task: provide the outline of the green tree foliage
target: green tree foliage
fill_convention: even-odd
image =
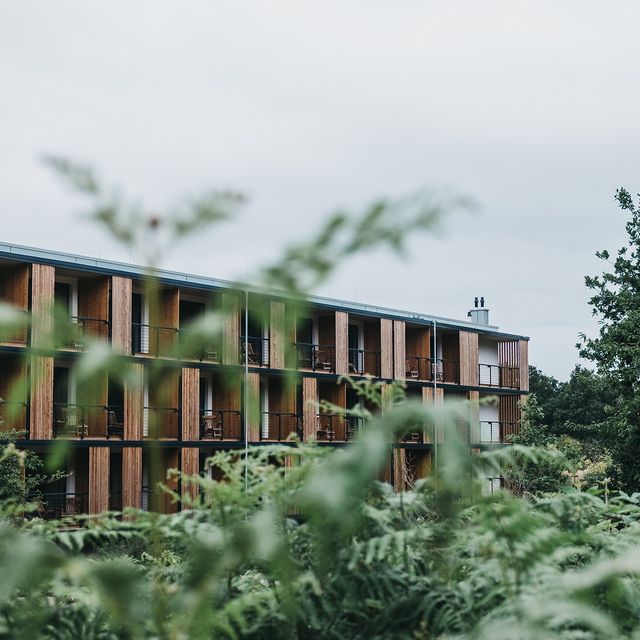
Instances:
[[[638,392],[640,377],[640,208],[629,192],[624,189],[618,189],[615,198],[626,219],[627,244],[619,249],[613,258],[607,250],[597,252],[597,257],[607,264],[607,269],[601,275],[585,277],[585,283],[592,293],[589,302],[600,325],[597,337],[591,338],[581,335],[580,355],[595,363],[612,396],[611,414],[607,421],[607,429],[613,446],[614,458],[620,470],[620,482],[622,486],[632,488],[640,487],[640,467],[637,463],[640,455],[640,396]]]

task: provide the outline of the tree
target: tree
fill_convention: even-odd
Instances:
[[[640,487],[640,467],[637,463],[640,453],[640,397],[638,393],[640,381],[640,207],[628,191],[619,188],[614,197],[620,208],[628,217],[626,224],[627,244],[618,250],[614,260],[607,250],[598,251],[595,255],[609,266],[600,276],[586,276],[585,284],[593,293],[589,301],[594,315],[598,317],[600,327],[597,337],[590,338],[582,334],[578,346],[581,356],[594,362],[607,385],[612,399],[610,415],[605,419],[613,446],[614,460],[620,465],[620,485],[631,490]]]

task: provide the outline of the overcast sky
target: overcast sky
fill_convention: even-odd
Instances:
[[[109,2],[6,0],[0,5],[0,198],[3,241],[124,260],[130,256],[78,216],[78,204],[38,161],[43,153],[57,153],[94,164],[105,178],[155,209],[208,187],[235,188],[250,196],[238,221],[184,244],[167,258],[166,267],[226,278],[242,277],[278,254],[284,242],[311,236],[326,214],[340,207],[358,210],[379,195],[399,196],[423,188],[468,194],[481,204],[475,217],[451,217],[444,238],[416,237],[406,262],[378,253],[348,263],[320,294],[463,319],[475,294],[486,296],[493,322],[506,330],[531,336],[531,362],[564,379],[577,361],[576,334],[596,332],[582,278],[601,269],[593,251],[618,248],[624,240],[624,220],[612,200],[618,185],[639,191],[640,117],[640,3],[629,1],[467,1],[370,0],[272,1]]]

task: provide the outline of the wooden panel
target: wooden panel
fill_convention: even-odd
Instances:
[[[318,336],[319,344],[322,346],[335,348],[336,323],[333,315],[324,315],[318,317]]]
[[[78,315],[81,317],[91,318],[108,321],[109,317],[109,278],[105,277],[99,277],[95,278],[80,278],[78,281]]]
[[[29,303],[29,279],[31,268],[30,264],[22,264],[3,267],[0,273],[0,299],[23,311],[27,311]]]
[[[31,372],[30,381],[31,387],[30,410],[30,430],[29,437],[36,440],[47,439],[52,439],[53,409],[53,379],[54,359],[49,357],[35,356],[31,358]]]
[[[393,320],[381,317],[379,327],[379,337],[381,357],[381,366],[379,375],[383,378],[390,379],[394,377],[393,337]],[[365,342],[366,348],[368,348],[366,334],[366,328],[369,323],[365,323]]]
[[[246,409],[248,413],[249,435],[250,442],[258,442],[260,438],[260,375],[256,373],[249,373],[247,379],[247,400],[248,406]]]
[[[194,447],[190,448],[183,448],[181,451],[181,473],[187,475],[198,475],[200,471],[199,466],[199,450]],[[195,499],[198,494],[198,485],[184,481],[181,481],[181,494],[183,498],[188,497]],[[183,508],[188,508],[183,504]]]
[[[195,441],[199,440],[199,397],[200,373],[198,369],[194,368],[183,368],[181,377],[182,393],[182,440],[191,441]]]
[[[45,348],[51,346],[51,335],[53,327],[53,319],[52,308],[54,299],[55,277],[55,268],[47,265],[32,264],[32,321],[31,338],[33,346]]]
[[[520,384],[519,388],[524,391],[529,391],[528,346],[528,340],[519,340],[519,374]]]
[[[107,414],[105,407],[108,403],[108,372],[103,369],[96,372],[89,377],[79,381],[77,392],[79,405],[86,407],[83,413],[83,422],[88,426],[87,434],[92,437],[105,437],[107,434]]]
[[[141,440],[143,436],[143,409],[144,387],[143,383],[144,377],[144,369],[142,364],[129,364],[130,370],[129,381],[124,384],[124,409],[125,413],[124,440]]]
[[[239,300],[237,295],[228,293],[222,295],[223,318],[222,347],[222,364],[238,364],[240,360],[239,343],[240,345],[240,325]]]
[[[317,405],[318,399],[318,382],[316,378],[307,377],[303,377],[302,382],[302,393],[303,401],[302,416],[303,440],[308,441],[317,437],[317,420],[316,416],[318,411]]]
[[[122,506],[141,509],[142,505],[142,447],[123,447],[122,452]]]
[[[478,334],[464,331],[460,331],[459,336],[460,381],[460,385],[474,386],[478,386]]]
[[[382,377],[381,356],[381,320],[377,319],[376,320],[364,322],[363,326],[364,342],[364,372],[376,377]],[[385,364],[385,373],[389,374],[387,378],[391,377],[392,371],[392,359],[389,359],[389,351],[387,345],[385,352],[387,360]],[[390,334],[385,336],[385,342],[391,340]]]
[[[148,395],[149,399],[149,435],[161,438],[178,438],[180,379],[180,369],[149,369]]]
[[[345,376],[348,372],[348,313],[337,311],[335,313],[335,354],[336,358],[335,362],[336,374]]]
[[[468,333],[468,340],[469,362],[469,386],[478,386],[479,382],[479,352],[478,333]]]
[[[109,506],[109,471],[110,451],[108,447],[89,447],[89,482],[88,501],[89,513],[94,514],[101,513],[108,510]]]
[[[479,443],[480,441],[479,406],[479,391],[470,391],[468,395],[469,409],[469,437],[471,443]]]
[[[393,320],[393,341],[394,373],[393,377],[398,380],[405,380],[406,376],[406,326],[404,321]]]
[[[501,439],[506,442],[510,441],[509,436],[519,433],[519,424],[521,416],[521,412],[518,405],[520,397],[513,395],[507,396],[499,396],[499,420],[501,424]]]
[[[114,276],[113,275],[111,285],[111,323],[112,343],[113,349],[121,353],[127,354],[131,354],[132,293],[132,279]]]
[[[27,362],[22,356],[11,356],[7,355],[0,360],[0,398],[4,399],[7,404],[0,404],[0,432],[7,431],[17,431],[27,433],[29,428],[26,423],[27,377]]]
[[[163,451],[165,467],[163,477],[159,480],[170,489],[178,491],[178,478],[174,476],[169,477],[168,472],[173,469],[179,470],[180,460],[178,449],[171,449]],[[164,493],[160,494],[163,498],[163,503],[161,507],[163,513],[174,513],[178,511],[178,504],[173,501],[172,497]]]
[[[270,304],[269,316],[270,320],[269,327],[269,347],[270,367],[276,369],[285,369],[285,303],[272,301]]]
[[[405,491],[404,469],[406,462],[406,453],[404,448],[393,448],[393,487],[396,492]]]

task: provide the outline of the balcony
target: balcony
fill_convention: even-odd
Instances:
[[[15,344],[26,344],[28,340],[28,329],[30,321],[30,315],[28,311],[20,310],[15,308],[11,310],[11,315],[4,321],[0,327],[0,343]]]
[[[363,419],[358,416],[346,416],[338,414],[317,414],[317,442],[347,442],[355,438],[363,423]]]
[[[132,353],[154,356],[162,356],[171,355],[175,348],[179,334],[178,328],[167,327],[138,323],[132,323]]]
[[[64,321],[56,320],[56,338],[58,348],[67,349],[84,350],[88,338],[108,340],[110,332],[110,325],[109,321],[97,318],[76,316],[70,316]]]
[[[122,511],[122,492],[110,492],[108,500],[108,511]]]
[[[201,336],[197,333],[188,329],[179,329],[180,357],[185,359],[203,362],[220,363],[220,354],[217,347],[211,343],[210,336],[206,337]]]
[[[303,343],[296,343],[297,363],[298,368],[313,371],[321,371],[329,373],[335,372],[335,348],[333,347],[315,344]]]
[[[436,359],[420,356],[407,355],[405,359],[406,377],[409,380],[434,381],[444,383],[459,384],[459,362],[454,360],[445,360],[441,358]]]
[[[28,496],[29,500],[38,504],[38,508],[34,515],[47,520],[55,520],[87,513],[87,493],[44,493],[42,494],[32,494]]]
[[[180,413],[179,409],[175,407],[161,407],[149,406],[143,408],[143,433],[145,437],[156,439],[177,439],[179,431]]]
[[[262,418],[261,422],[260,439],[263,441],[283,441],[288,439],[291,433],[302,439],[301,421],[299,415],[295,413],[277,412],[262,412],[261,416]]]
[[[372,351],[361,349],[350,348],[348,351],[348,369],[349,373],[361,375],[369,374],[374,377],[380,377],[381,373],[381,351]]]
[[[520,376],[519,367],[508,365],[479,364],[479,386],[520,389]]]
[[[480,421],[480,431],[479,444],[499,444],[504,443],[504,435],[507,431],[511,433],[515,432],[516,422],[494,421]]]
[[[247,337],[246,340],[243,335],[240,339],[241,347],[242,364],[246,360],[249,366],[258,367],[270,367],[269,350],[269,338]],[[246,354],[245,351],[245,343],[246,345]]]
[[[124,438],[124,411],[122,407],[99,405],[83,405],[63,403],[53,403],[53,434],[55,438],[60,437],[84,438],[89,437],[107,438],[114,437]]]
[[[238,441],[242,440],[242,415],[240,410],[202,410],[200,413],[200,440],[207,440],[232,441]]]

